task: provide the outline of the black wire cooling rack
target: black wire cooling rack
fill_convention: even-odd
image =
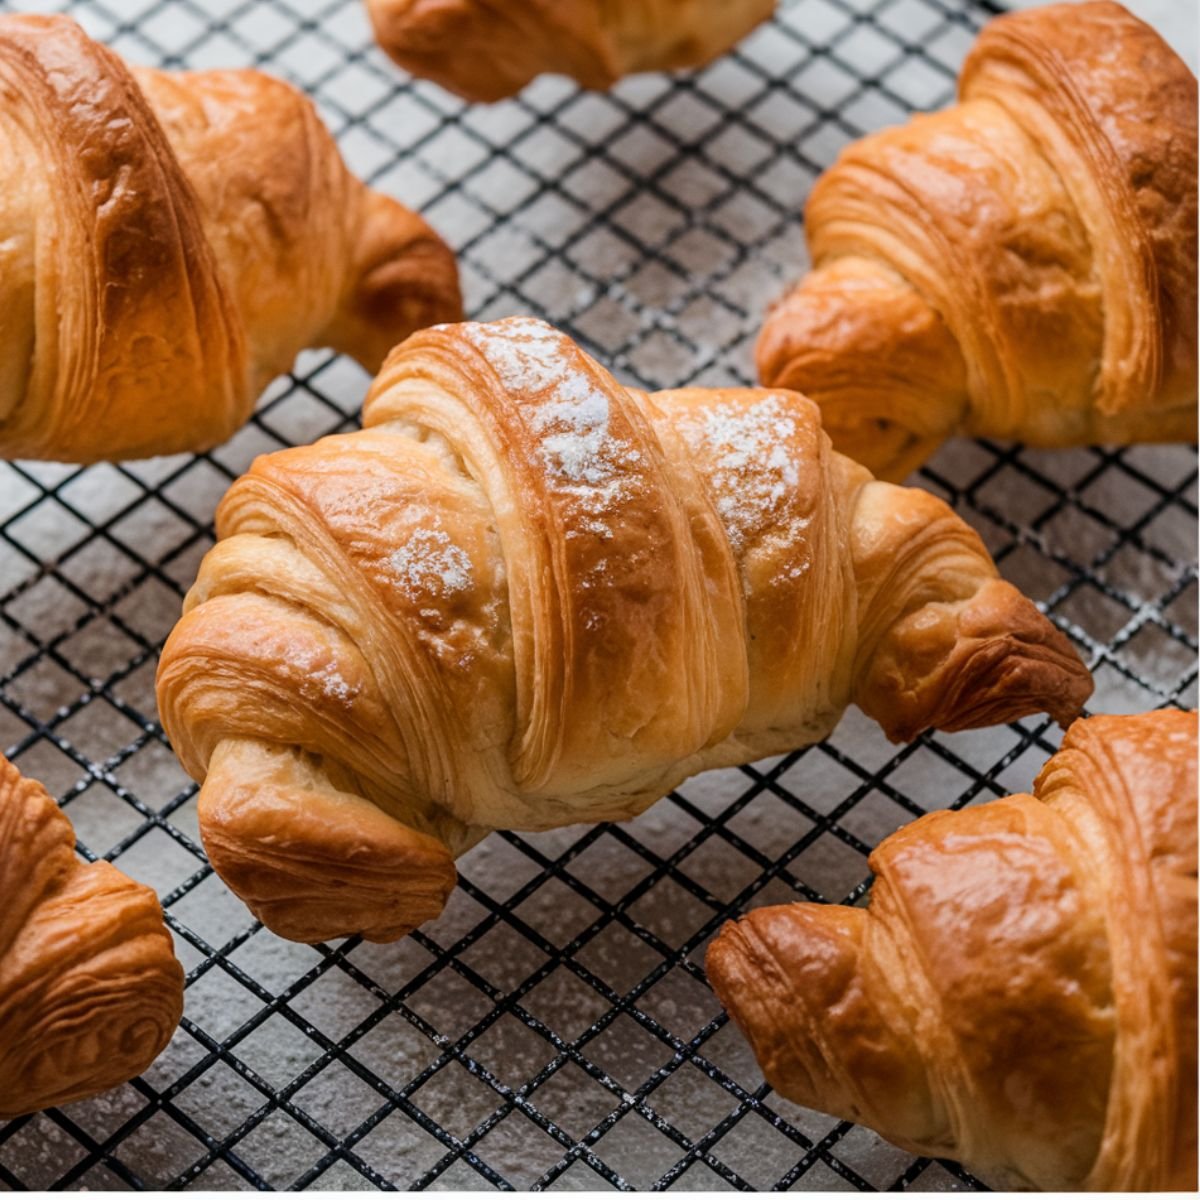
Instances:
[[[188,973],[186,1017],[170,1048],[146,1076],[104,1097],[0,1125],[0,1188],[135,1188],[964,1188],[977,1184],[956,1165],[912,1159],[863,1129],[794,1107],[771,1092],[704,981],[703,950],[723,920],[750,907],[800,897],[855,902],[866,894],[868,850],[912,816],[1025,788],[1058,739],[1044,719],[895,748],[853,712],[825,745],[691,781],[634,822],[529,836],[496,833],[461,862],[462,882],[442,919],[397,945],[292,946],[264,932],[211,873],[198,840],[194,788],[177,767],[156,720],[152,685],[156,655],[211,537],[214,503],[255,454],[351,427],[367,381],[354,365],[324,353],[308,355],[266,395],[252,424],[213,454],[81,469],[31,464],[0,464],[0,747],[60,797],[87,857],[104,856],[158,889]],[[0,9],[65,9],[132,60],[169,66],[257,65],[290,78],[313,94],[356,171],[424,211],[460,252],[470,312],[484,317],[531,311],[559,324],[624,377],[647,387],[745,382],[763,309],[805,265],[799,214],[812,181],[845,141],[951,97],[954,70],[991,7],[965,0],[796,0],[734,52],[698,75],[637,77],[600,96],[545,78],[514,102],[471,109],[428,84],[412,85],[374,48],[359,0],[100,0],[43,4],[0,1]],[[956,442],[921,475],[981,532],[1005,575],[1039,601],[1079,647],[1097,677],[1093,712],[1194,704],[1196,672],[1195,450],[1181,447],[1041,453],[987,442]]]

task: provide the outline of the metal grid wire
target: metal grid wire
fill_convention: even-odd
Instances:
[[[441,919],[397,945],[294,946],[264,932],[212,874],[198,841],[194,787],[178,769],[155,718],[155,658],[211,537],[214,503],[255,454],[351,427],[367,381],[349,362],[316,352],[270,390],[251,425],[213,454],[82,469],[21,463],[0,466],[0,747],[62,799],[87,858],[105,857],[158,889],[188,975],[186,1017],[170,1048],[145,1076],[103,1098],[0,1125],[0,1187],[407,1188],[964,1188],[977,1184],[956,1165],[910,1158],[863,1129],[797,1108],[771,1092],[704,981],[702,953],[722,921],[753,906],[798,898],[861,902],[869,883],[865,855],[883,836],[920,813],[1025,788],[1058,739],[1044,719],[894,747],[854,712],[826,745],[691,781],[634,822],[527,836],[496,833],[461,862],[462,882]],[[468,108],[429,84],[411,85],[373,46],[359,0],[85,0],[47,5],[0,0],[0,9],[65,8],[130,59],[169,66],[258,65],[293,79],[315,97],[355,170],[425,212],[460,252],[470,312],[485,317],[532,311],[562,326],[622,376],[647,387],[748,382],[751,345],[765,306],[805,265],[798,214],[813,179],[847,139],[950,98],[955,67],[990,9],[972,0],[796,0],[732,54],[695,76],[634,78],[599,96],[544,78],[511,103]],[[980,530],[1006,576],[1043,604],[1095,670],[1094,712],[1194,703],[1196,672],[1195,453],[1190,447],[1041,453],[990,442],[956,442],[920,476]]]

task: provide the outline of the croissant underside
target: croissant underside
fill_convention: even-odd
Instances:
[[[627,73],[699,67],[720,55],[772,14],[776,0],[522,0],[498,5],[484,0],[366,0],[378,43],[399,65],[421,78],[429,78],[470,101],[495,101],[514,95],[541,73],[565,74],[589,89],[606,89]]]

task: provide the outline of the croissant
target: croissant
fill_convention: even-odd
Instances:
[[[925,816],[884,840],[869,859],[876,877],[868,909],[803,903],[759,909],[723,929],[708,951],[707,970],[713,988],[748,1038],[771,1086],[797,1103],[865,1124],[912,1153],[957,1159],[999,1186],[1062,1190],[1196,1190],[1197,714],[1161,711],[1076,721],[1028,794]]]
[[[103,860],[87,865],[76,858],[73,826],[40,784],[21,776],[15,766],[0,755],[0,988],[0,1120],[79,1100],[122,1084],[145,1070],[170,1041],[182,1015],[184,978],[155,894]]]
[[[208,449],[230,436],[249,416],[259,392],[307,346],[329,345],[348,353],[373,372],[396,341],[419,326],[461,315],[456,266],[449,250],[420,217],[351,177],[311,103],[292,87],[253,70],[176,73],[130,68],[66,17],[0,17],[0,162],[6,182],[0,204],[0,449],[5,456],[86,462]]]
[[[430,79],[470,101],[494,101],[515,95],[540,73],[571,75],[583,88],[606,89],[627,73],[700,67],[723,53],[773,13],[776,0],[510,0],[498,4],[491,0],[366,0],[379,45],[402,67],[418,77]]]
[[[217,513],[218,544],[206,556],[158,665],[159,715],[186,770],[204,784],[198,801],[202,836],[213,866],[271,930],[305,942],[356,932],[389,941],[439,913],[455,880],[453,858],[493,828],[533,830],[634,816],[695,771],[747,761],[824,738],[853,701],[901,740],[928,728],[963,729],[1043,709],[1069,720],[1090,692],[1091,679],[1064,637],[998,574],[977,536],[934,496],[881,483],[828,447],[815,406],[795,393],[737,389],[642,393],[622,386],[564,335],[539,320],[518,318],[417,333],[391,355],[365,401],[364,430],[263,457],[228,492]]]
[[[1197,439],[1197,87],[1191,72],[1152,29],[1109,0],[1002,15],[986,26],[961,71],[957,105],[852,143],[811,191],[805,223],[814,271],[770,313],[757,346],[758,371],[766,385],[802,389],[818,403],[834,445],[886,479],[902,479],[953,434],[1020,440],[1041,447]]]

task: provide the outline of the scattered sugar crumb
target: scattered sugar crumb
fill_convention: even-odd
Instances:
[[[445,598],[472,588],[472,563],[465,551],[453,542],[443,529],[422,529],[414,532],[406,543],[389,556],[388,565],[397,586],[414,603],[431,598]]]
[[[287,657],[290,664],[306,674],[309,680],[316,684],[326,697],[348,702],[354,699],[360,691],[359,686],[351,684],[343,677],[335,664],[325,655],[318,656],[310,646],[295,646],[290,649]],[[321,665],[317,666],[319,660]]]
[[[353,698],[357,693],[357,688],[353,688],[333,665],[329,665],[314,673],[310,676],[319,683],[327,696],[347,701]]]

